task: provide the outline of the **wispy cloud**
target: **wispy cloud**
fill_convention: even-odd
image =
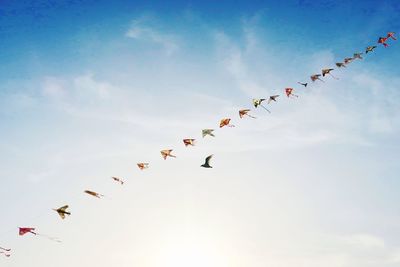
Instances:
[[[129,29],[124,36],[131,38],[141,41],[146,42],[154,43],[161,46],[165,51],[167,55],[171,55],[179,49],[178,39],[174,34],[164,33],[153,26],[150,26],[148,19],[140,18],[139,19],[133,20]]]

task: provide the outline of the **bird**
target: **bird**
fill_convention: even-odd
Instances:
[[[200,166],[202,167],[207,168],[211,168],[213,167],[209,165],[210,161],[213,156],[214,155],[210,155],[206,157],[205,162],[205,163]]]
[[[57,212],[62,219],[65,219],[65,215],[71,215],[71,213],[65,210],[69,208],[68,207],[70,206],[66,205],[64,206],[63,206],[57,209],[52,209]]]

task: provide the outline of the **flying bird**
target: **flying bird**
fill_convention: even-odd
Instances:
[[[353,56],[354,59],[363,59],[363,57],[361,55],[364,53],[354,53]]]
[[[368,46],[366,49],[365,53],[367,54],[368,52],[372,52],[377,46]]]
[[[270,104],[272,101],[277,102],[277,100],[276,99],[280,96],[278,95],[273,95],[269,97],[267,104]]]
[[[202,136],[203,138],[208,135],[214,137],[216,136],[212,133],[214,130],[215,129],[203,129],[202,132]]]
[[[124,182],[121,178],[117,177],[113,177],[115,176],[111,177],[114,181],[119,182],[122,186],[124,183]]]
[[[67,205],[63,206],[57,209],[52,209],[57,212],[61,218],[61,219],[65,219],[65,215],[71,215],[71,213],[67,211],[68,207],[70,206]]]
[[[84,193],[86,193],[95,197],[100,198],[105,196],[103,195],[93,191],[87,190],[85,190]]]
[[[333,76],[330,72],[334,70],[335,69],[329,68],[327,69],[322,69],[322,76],[325,77],[325,75],[329,75],[333,77],[334,79],[338,79],[337,77]]]
[[[219,126],[221,128],[225,126],[230,127],[235,127],[235,125],[230,124],[231,119],[229,118],[224,118],[222,119],[221,120]]]
[[[143,170],[149,168],[149,163],[137,163],[138,168],[141,170]]]
[[[336,66],[340,68],[342,67],[346,67],[344,63],[338,62],[340,63],[336,63]]]
[[[304,83],[298,82],[297,83],[305,87],[307,87],[308,83]]]
[[[239,110],[239,114],[240,118],[244,118],[242,117],[247,116],[255,119],[257,117],[251,116],[253,115],[247,114],[252,110],[248,109],[241,109],[243,110]]]
[[[200,166],[202,167],[207,168],[211,168],[213,167],[209,164],[211,159],[213,156],[214,155],[209,155],[207,158],[206,156],[205,163]]]
[[[311,78],[312,82],[316,82],[314,81],[319,80],[323,82],[325,82],[323,80],[319,78],[321,75],[322,74],[315,74],[311,76],[310,75],[310,80]]]
[[[379,37],[378,42],[378,43],[383,45],[384,47],[388,47],[389,46],[386,42],[388,38],[389,37]]]
[[[166,149],[168,150],[161,150],[160,152],[164,160],[166,160],[167,157],[172,157],[176,158],[176,156],[171,154],[171,152],[174,150],[170,149]]]
[[[267,99],[253,99],[252,102],[253,100],[253,104],[256,109],[259,105],[260,106],[270,113],[272,112],[266,108],[266,107],[262,105],[262,102],[266,100]]]
[[[190,146],[194,146],[195,144],[195,139],[183,139],[183,142],[186,147],[190,145]]]

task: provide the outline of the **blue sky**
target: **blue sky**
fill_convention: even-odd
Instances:
[[[388,31],[398,32],[400,4],[395,1],[306,1],[271,1],[176,1],[172,2],[108,1],[3,1],[0,5],[0,141],[2,166],[0,246],[13,248],[12,258],[0,258],[1,266],[53,266],[57,260],[59,266],[220,266],[343,266],[394,267],[400,264],[400,238],[398,194],[400,112],[399,45],[391,39],[389,48],[379,47],[372,53],[342,69],[332,71],[339,80],[328,77],[305,88],[299,87],[297,81],[309,81],[309,76],[373,44]],[[270,105],[271,115],[260,109],[250,111],[257,119],[238,119],[237,110],[251,107],[252,99],[280,93],[279,101]],[[64,243],[58,244],[39,238],[17,236],[17,226],[37,226],[38,232],[59,237]],[[200,129],[217,127],[222,117],[231,117],[236,127],[216,130],[216,138],[201,138]],[[72,215],[62,222],[51,209],[70,204]],[[172,147],[178,158],[162,161],[158,151]],[[212,171],[198,168],[206,155],[214,154]],[[106,194],[103,200],[91,199],[82,193],[87,188]],[[288,99],[282,95],[284,87],[294,87],[300,98]],[[197,147],[185,148],[180,139],[190,137],[198,139]],[[135,165],[140,161],[150,162],[151,168],[141,173]],[[122,176],[126,182],[123,187],[113,183],[110,176]]]

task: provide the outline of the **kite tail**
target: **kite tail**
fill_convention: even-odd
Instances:
[[[321,79],[317,79],[319,80],[324,83],[326,82]]]
[[[251,115],[246,114],[250,117],[255,119],[257,118]]]
[[[330,74],[330,76],[337,80],[338,80],[340,79],[334,76],[335,75]]]
[[[294,97],[300,97],[298,95],[292,94],[290,95]]]
[[[61,243],[62,241],[56,237],[53,237],[42,234],[38,234],[37,232],[37,235],[45,238],[51,241],[52,241],[56,242]]]
[[[272,112],[265,107],[266,106],[261,105],[260,106],[270,113]]]
[[[389,45],[387,43],[383,43],[384,47],[388,47]]]

